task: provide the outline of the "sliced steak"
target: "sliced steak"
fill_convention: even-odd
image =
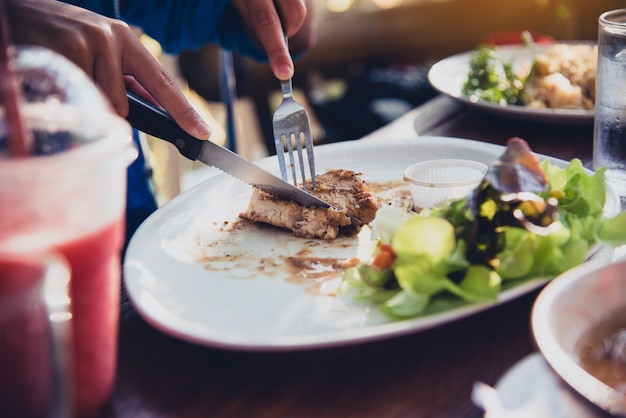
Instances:
[[[291,230],[296,236],[308,238],[335,239],[341,231],[347,233],[360,230],[360,226],[353,224],[350,215],[358,219],[365,225],[374,219],[378,206],[378,199],[360,177],[358,173],[347,170],[332,170],[316,177],[316,187],[311,190],[311,183],[309,179],[307,184],[309,192],[337,208],[303,207],[293,202],[279,199],[270,194],[255,188],[248,207],[240,216],[251,221],[266,223],[277,227]]]

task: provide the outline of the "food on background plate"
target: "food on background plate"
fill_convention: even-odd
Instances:
[[[351,215],[366,224],[373,220],[378,209],[378,199],[361,178],[359,174],[349,170],[331,170],[323,174],[316,176],[316,185],[314,189],[309,178],[307,182],[307,189],[310,193],[334,206],[336,208],[303,207],[293,202],[281,199],[254,187],[249,205],[245,211],[239,216],[250,221],[269,224],[279,228],[291,230],[295,236],[306,238],[334,239],[341,233],[357,233],[361,226],[353,223]]]
[[[466,80],[461,89],[461,93],[473,102],[484,101],[498,104],[502,106],[519,104],[520,98],[519,99],[520,92],[523,87],[523,79],[514,71],[512,63],[504,61],[498,54],[496,48],[492,46],[482,45],[470,55],[470,69]]]
[[[597,46],[588,44],[576,44],[556,43],[534,53],[532,63],[516,67],[513,59],[509,61],[503,59],[498,53],[498,48],[490,45],[482,45],[473,52],[470,58],[470,70],[466,80],[462,87],[462,94],[474,101],[483,101],[495,103],[502,106],[517,105],[533,108],[571,109],[592,110],[595,105],[595,85],[597,66]],[[526,47],[531,51],[535,51],[536,46],[531,39],[525,38]]]
[[[451,202],[448,206],[414,212],[410,207],[382,206],[370,226],[374,247],[371,258],[346,271],[338,292],[345,297],[377,303],[384,314],[393,319],[402,319],[436,313],[472,303],[496,302],[501,291],[536,278],[551,278],[583,262],[599,243],[614,246],[626,243],[626,213],[622,212],[613,218],[605,218],[603,212],[606,196],[604,169],[588,175],[580,160],[575,159],[564,169],[551,165],[549,160],[540,163],[523,139],[511,138],[504,154],[492,164],[480,185],[468,196]]]
[[[534,64],[524,84],[521,94],[521,101],[526,107],[534,108],[584,109],[589,111],[595,108],[595,88],[597,69],[597,46],[585,44],[555,44],[543,53],[536,55]]]

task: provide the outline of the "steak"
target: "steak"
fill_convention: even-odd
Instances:
[[[334,206],[336,208],[303,207],[293,202],[281,199],[254,187],[248,208],[239,216],[243,218],[255,222],[265,223],[281,228],[291,230],[295,236],[306,238],[317,238],[329,240],[336,238],[340,232],[345,234],[357,232],[361,226],[352,222],[351,216],[358,219],[365,225],[374,219],[378,206],[378,199],[360,177],[360,174],[349,170],[331,170],[323,174],[316,176],[316,187],[312,188],[311,180],[307,180],[307,189],[310,193]]]

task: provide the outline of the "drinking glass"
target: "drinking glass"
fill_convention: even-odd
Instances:
[[[605,12],[599,16],[598,49],[598,59],[593,150],[593,167],[596,171],[602,167],[607,167],[606,175],[607,183],[619,194],[623,209],[626,202],[626,9],[619,9]]]

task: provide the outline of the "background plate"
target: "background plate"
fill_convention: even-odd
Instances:
[[[452,321],[508,301],[537,288],[546,282],[539,279],[502,293],[498,303],[473,305],[426,317],[391,323],[373,305],[359,305],[332,295],[341,276],[324,275],[324,269],[333,262],[357,257],[357,237],[341,238],[331,242],[296,238],[290,233],[266,226],[237,223],[238,214],[247,207],[252,187],[220,173],[175,198],[151,215],[133,236],[125,257],[124,276],[128,295],[139,313],[157,329],[182,339],[204,345],[241,350],[290,350],[351,344],[420,331]],[[439,137],[422,137],[414,140],[388,141],[350,141],[316,147],[317,168],[319,173],[335,168],[356,170],[369,183],[401,180],[406,167],[418,161],[440,158],[462,158],[476,160],[488,164],[501,155],[504,150],[502,146],[469,140]],[[297,257],[320,260],[317,268],[304,274],[292,265]],[[276,159],[270,157],[257,163],[278,175]],[[564,166],[564,161],[553,159],[554,164]]]
[[[446,58],[433,65],[429,71],[428,78],[431,84],[436,90],[469,106],[503,116],[520,119],[567,124],[593,124],[594,110],[541,109],[534,109],[521,106],[501,106],[497,104],[483,101],[473,102],[461,94],[462,87],[466,80],[470,69],[470,58],[473,51],[469,51]],[[497,48],[498,54],[506,61],[512,60],[514,68],[531,65],[534,55],[530,48],[520,45],[502,46]],[[546,49],[550,45],[536,45],[539,51]],[[577,41],[572,43],[578,44],[585,43],[589,45],[589,41]]]

